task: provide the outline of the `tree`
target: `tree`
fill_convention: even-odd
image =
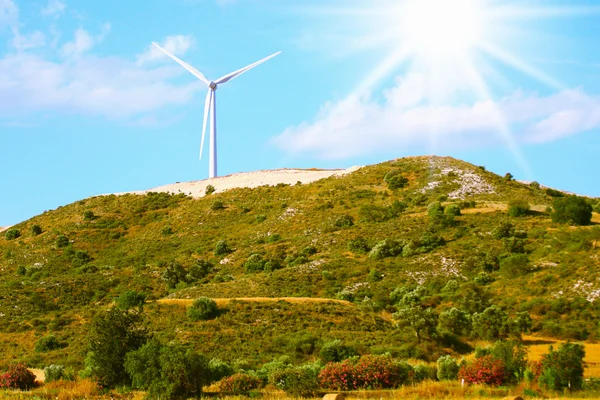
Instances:
[[[527,366],[527,352],[525,347],[520,342],[514,341],[496,341],[489,352],[490,355],[497,359],[501,360],[505,368],[506,374],[506,381],[515,384],[522,380]]]
[[[349,358],[358,355],[357,351],[352,347],[345,345],[339,340],[333,340],[333,341],[325,343],[322,347],[319,354],[321,359],[324,363],[334,362],[338,362]]]
[[[215,256],[223,256],[231,253],[235,250],[228,245],[226,241],[221,240],[216,243],[214,253]]]
[[[124,368],[125,355],[130,351],[136,350],[146,343],[149,334],[142,326],[142,314],[135,311],[128,311],[114,308],[108,311],[97,314],[92,323],[88,339],[88,361],[91,375],[95,377],[106,387],[114,387],[120,385],[127,385],[131,382]]]
[[[126,310],[136,307],[142,309],[146,301],[146,297],[145,293],[137,292],[133,290],[129,290],[122,293],[116,300],[117,307],[121,309]]]
[[[458,374],[460,367],[456,359],[450,355],[446,355],[440,357],[437,361],[437,377],[440,381],[445,380],[457,380]]]
[[[16,239],[21,236],[21,234],[19,230],[14,228],[10,229],[8,229],[5,234],[5,238],[8,240],[12,240]]]
[[[588,225],[591,223],[592,213],[592,207],[585,198],[574,196],[569,196],[565,197],[557,198],[553,201],[553,211],[551,215],[552,221],[558,223],[578,225]]]
[[[452,308],[442,312],[439,317],[439,327],[444,330],[446,330],[456,335],[468,335],[471,330],[471,320],[470,315],[456,308]]]
[[[42,233],[42,229],[39,225],[35,224],[36,225],[31,226],[30,232],[31,230],[32,235],[36,236]]]
[[[202,387],[210,382],[210,372],[207,361],[205,358],[179,345],[172,345],[166,346],[153,339],[137,350],[128,353],[125,358],[124,366],[132,381],[133,387],[148,391],[149,398],[184,399],[202,394]]]
[[[209,195],[215,192],[216,190],[214,186],[209,184],[209,185],[206,186],[205,191],[205,195]]]
[[[183,266],[176,261],[171,261],[161,275],[161,279],[166,282],[169,288],[175,288],[178,283],[183,282],[187,283],[186,279],[187,273]]]
[[[408,184],[408,179],[401,175],[401,170],[391,170],[384,176],[384,180],[388,185],[389,190],[395,190],[403,188]]]
[[[549,353],[543,356],[541,363],[542,371],[539,377],[539,384],[551,390],[561,390],[568,387],[572,390],[578,390],[582,388],[584,367],[583,362],[585,355],[585,350],[583,344],[563,343],[556,352],[550,346]]]
[[[438,317],[432,308],[427,308],[425,309],[420,306],[410,306],[401,308],[395,313],[393,315],[394,320],[398,328],[408,328],[413,331],[418,341],[421,342],[423,338],[427,338],[432,339],[436,337],[436,329],[438,322]]]
[[[481,339],[490,340],[495,340],[505,338],[509,335],[508,316],[503,310],[496,306],[492,305],[484,310],[482,313],[475,313],[472,318],[473,328],[473,333]]]

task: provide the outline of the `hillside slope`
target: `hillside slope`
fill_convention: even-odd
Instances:
[[[185,318],[185,305],[151,301],[146,307],[149,327],[161,338],[182,342],[228,361],[263,362],[281,354],[293,354],[299,359],[310,358],[323,342],[337,337],[365,352],[386,352],[431,359],[445,352],[460,352],[465,343],[419,341],[409,330],[397,329],[389,316],[396,310],[391,293],[397,288],[424,288],[422,303],[439,313],[453,306],[474,314],[495,303],[511,315],[527,310],[533,318],[533,331],[560,338],[584,339],[598,337],[598,297],[600,293],[600,229],[597,224],[582,227],[554,224],[547,209],[561,193],[509,180],[462,161],[439,157],[412,157],[347,171],[307,184],[296,183],[248,188],[235,188],[196,199],[187,195],[188,189],[179,194],[156,193],[98,196],[61,207],[14,226],[22,235],[14,240],[0,238],[0,352],[35,366],[59,363],[81,367],[85,354],[86,335],[93,315],[112,305],[116,297],[129,289],[146,293],[149,300],[169,299],[275,297],[335,298],[350,301],[352,305],[335,304],[231,301],[216,320],[194,323]],[[35,340],[51,332],[59,338],[65,348],[44,353],[33,352]],[[447,219],[431,217],[431,203],[460,206],[462,215]],[[517,199],[530,204],[532,212],[519,218],[507,216],[507,203]],[[389,189],[394,173],[407,178],[404,188]],[[205,189],[198,184],[194,193],[200,196]],[[42,234],[31,233],[34,225],[41,227]],[[506,230],[503,239],[496,232]]]

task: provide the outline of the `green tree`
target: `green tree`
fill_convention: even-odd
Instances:
[[[30,231],[32,235],[36,236],[42,233],[42,229],[39,225],[35,224],[36,225],[32,225]]]
[[[432,308],[424,308],[420,306],[409,306],[400,308],[393,316],[395,323],[398,328],[407,328],[412,330],[419,342],[420,342],[425,338],[434,339],[436,336],[436,329],[438,322],[438,317]]]
[[[458,374],[460,367],[456,359],[450,355],[446,355],[440,357],[437,361],[437,377],[440,381],[447,380],[457,380]]]
[[[445,330],[457,335],[461,336],[470,334],[471,328],[471,319],[469,315],[465,312],[453,307],[453,308],[444,311],[440,314],[439,319],[439,327],[443,330]]]
[[[528,215],[530,211],[530,207],[529,203],[523,200],[516,199],[509,201],[508,206],[508,212],[509,216],[514,217],[522,217]]]
[[[139,292],[133,290],[129,290],[122,293],[116,300],[117,307],[121,309],[126,310],[136,307],[142,309],[146,301],[146,297],[145,293]]]
[[[125,355],[130,351],[137,350],[148,340],[148,334],[146,329],[142,327],[142,314],[135,311],[128,311],[114,308],[108,311],[97,314],[92,322],[88,339],[88,364],[91,375],[99,380],[104,386],[111,387],[130,384],[129,376],[126,372],[124,366]]]
[[[209,185],[206,186],[205,191],[205,195],[209,195],[215,192],[216,190],[214,186],[209,184]]]
[[[161,279],[165,282],[169,288],[175,288],[178,283],[182,282],[187,283],[187,272],[182,265],[175,261],[171,261],[161,275]]]
[[[231,253],[235,250],[231,248],[226,241],[221,240],[216,243],[214,253],[215,256],[223,256]]]
[[[388,185],[389,190],[395,190],[403,188],[408,184],[408,179],[402,175],[400,170],[391,170],[384,176],[384,180]]]
[[[574,390],[578,390],[582,388],[584,367],[583,362],[585,355],[585,349],[583,345],[570,343],[563,343],[556,352],[550,346],[549,353],[543,356],[541,363],[542,368],[542,372],[539,378],[539,384],[549,389],[558,391],[567,388]]]
[[[338,362],[349,358],[358,355],[357,351],[353,347],[345,345],[338,339],[325,343],[322,347],[319,354],[321,359],[324,363],[333,362]]]
[[[486,340],[496,340],[505,338],[509,335],[508,316],[503,310],[493,304],[480,313],[476,313],[472,316],[473,332],[479,338]]]
[[[19,230],[14,228],[10,228],[12,229],[8,229],[5,234],[5,238],[8,240],[12,240],[16,239],[21,236],[21,234]]]
[[[517,341],[496,341],[488,353],[495,358],[501,360],[505,368],[507,374],[506,381],[513,384],[520,382],[523,378],[528,363],[527,358],[527,352],[525,346],[521,343]]]
[[[565,197],[557,198],[553,201],[553,211],[551,215],[552,221],[558,223],[578,225],[588,225],[591,223],[592,213],[592,207],[585,198],[574,196],[569,196]]]

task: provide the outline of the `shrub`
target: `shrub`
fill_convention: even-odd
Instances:
[[[325,343],[322,347],[319,354],[321,359],[324,363],[334,362],[338,362],[355,356],[359,353],[352,347],[345,345],[339,340],[333,340],[333,341]]]
[[[257,389],[262,386],[262,381],[258,378],[245,373],[237,373],[233,375],[223,379],[219,381],[217,385],[219,390],[222,392],[237,394],[244,394]]]
[[[501,361],[489,355],[475,359],[461,366],[458,375],[458,379],[463,379],[467,382],[473,384],[483,384],[495,386],[498,386],[504,383],[506,378],[506,372],[504,366]]]
[[[354,239],[351,239],[348,243],[348,250],[349,250],[355,253],[367,253],[371,250],[371,246],[369,245],[367,240],[362,237],[359,236]]]
[[[437,368],[433,366],[430,366],[426,364],[419,364],[413,367],[413,374],[412,376],[413,382],[420,382],[426,380],[435,380],[437,376]]]
[[[437,376],[438,380],[455,380],[458,378],[458,374],[460,367],[456,359],[449,355],[441,356],[437,361]]]
[[[374,246],[369,253],[369,258],[373,259],[378,260],[389,257],[394,257],[400,255],[402,252],[404,243],[400,243],[394,240],[390,239],[385,239]]]
[[[372,283],[381,281],[382,279],[383,281],[384,276],[381,272],[376,269],[371,269],[367,277],[367,281]]]
[[[504,177],[503,178],[505,181],[510,182],[514,180],[514,176],[510,173],[506,173]]]
[[[461,211],[460,207],[456,204],[451,204],[447,206],[444,211],[445,214],[451,216],[459,216],[461,215]]]
[[[54,350],[59,349],[61,345],[57,338],[51,334],[46,336],[43,336],[36,341],[34,349],[37,352],[45,352]]]
[[[307,397],[311,397],[315,395],[319,388],[318,379],[319,370],[312,365],[310,365],[288,368],[281,370],[275,370],[269,377],[269,382],[291,396],[298,397],[298,396]]]
[[[84,220],[93,220],[95,217],[94,212],[90,210],[86,210],[83,214]]]
[[[8,240],[12,240],[16,239],[21,236],[21,234],[19,230],[14,228],[10,228],[12,229],[8,229],[5,234],[5,238]]]
[[[209,184],[209,185],[206,186],[205,191],[205,195],[209,195],[215,192],[216,190],[214,186]]]
[[[506,374],[506,382],[514,384],[518,383],[524,376],[525,370],[527,367],[527,353],[525,347],[520,342],[514,341],[496,341],[489,352],[491,356],[501,361],[504,366]]]
[[[585,355],[585,350],[583,344],[563,343],[556,352],[550,347],[549,353],[543,356],[541,363],[541,374],[539,377],[539,384],[549,389],[557,391],[569,387],[573,390],[578,390],[582,388],[584,367],[583,362]]]
[[[522,217],[528,215],[530,211],[530,207],[529,203],[523,200],[511,200],[508,204],[508,212],[509,216],[514,217]]]
[[[214,252],[215,256],[223,256],[231,253],[235,250],[228,245],[226,241],[221,240],[216,243]]]
[[[443,311],[439,316],[439,327],[452,333],[456,335],[467,335],[471,330],[471,320],[469,315],[463,311],[453,307],[451,309]]]
[[[530,261],[528,256],[524,254],[516,254],[509,257],[505,258],[500,261],[500,270],[508,276],[512,277],[522,275],[527,273],[531,271]]]
[[[23,363],[11,364],[5,371],[0,374],[0,388],[7,389],[13,389],[28,390],[35,387],[35,375],[30,371],[27,368]]]
[[[591,223],[592,213],[592,207],[585,198],[574,196],[567,196],[569,197],[557,198],[553,202],[553,211],[551,215],[552,221],[558,223],[565,223],[576,225],[588,225]]]
[[[438,317],[432,308],[427,308],[425,309],[418,305],[399,308],[397,312],[392,315],[394,319],[397,327],[401,329],[411,329],[420,343],[423,338],[433,339],[437,336],[436,331],[438,321]]]
[[[479,284],[480,285],[487,285],[494,282],[496,280],[491,275],[484,271],[478,274],[474,279],[475,283]]]
[[[352,227],[354,224],[354,218],[351,216],[347,214],[343,214],[338,217],[335,221],[334,225],[339,228],[345,228]]]
[[[74,254],[72,259],[71,261],[72,267],[77,268],[82,266],[88,263],[92,260],[91,256],[85,251],[81,250],[77,250]]]
[[[372,205],[362,205],[359,210],[359,214],[360,220],[367,222],[371,222],[378,223],[387,221],[394,217],[391,207],[387,207]]]
[[[212,262],[203,260],[199,259],[190,267],[186,276],[186,280],[191,283],[192,282],[196,282],[206,277],[209,273],[213,271],[214,265]]]
[[[30,230],[31,234],[36,236],[42,233],[42,228],[38,225],[36,224],[32,226]]]
[[[492,232],[492,236],[496,239],[498,240],[514,236],[515,232],[514,227],[510,222],[506,221],[504,221],[497,225]]]
[[[44,368],[44,375],[45,379],[44,382],[47,383],[54,381],[61,380],[74,380],[74,374],[70,371],[66,369],[63,365],[57,365],[53,364]]]
[[[228,376],[231,376],[234,372],[232,367],[228,364],[217,358],[212,358],[208,363],[208,368],[210,372],[210,377],[212,382],[218,381]]]
[[[174,232],[171,226],[166,226],[161,230],[161,234],[164,236],[168,236],[173,234]]]
[[[133,290],[129,290],[122,293],[116,300],[117,307],[126,310],[136,307],[143,308],[146,301],[146,297],[145,293],[137,292]]]
[[[207,320],[216,317],[218,310],[217,306],[215,301],[207,297],[200,297],[193,302],[192,306],[188,308],[187,312],[188,318],[193,321]]]
[[[378,389],[395,387],[402,383],[402,376],[399,365],[395,363],[391,357],[387,356],[365,355],[355,362],[350,359],[337,363],[328,363],[319,374],[319,381],[323,387],[340,390]]]
[[[503,310],[496,306],[492,305],[484,310],[482,313],[475,313],[472,318],[473,330],[473,334],[482,339],[489,340],[495,340],[507,337],[509,333],[508,316]]]
[[[211,210],[215,211],[219,211],[225,209],[225,205],[224,205],[223,201],[219,200],[215,200],[211,205]]]
[[[182,282],[186,282],[187,277],[187,273],[181,264],[175,261],[171,261],[161,275],[161,280],[166,281],[168,288],[175,288],[178,283]]]
[[[244,264],[245,271],[249,273],[253,273],[263,271],[265,268],[266,261],[263,259],[261,255],[257,254],[252,254],[247,260]]]
[[[400,170],[395,169],[388,172],[384,177],[384,181],[388,184],[388,189],[395,190],[403,188],[408,184],[408,179],[402,175]]]
[[[66,236],[62,235],[59,235],[57,238],[55,243],[57,248],[63,248],[69,245],[69,240]]]
[[[308,257],[318,253],[317,247],[310,245],[305,247],[300,251],[300,254]]]

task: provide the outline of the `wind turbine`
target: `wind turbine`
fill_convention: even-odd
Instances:
[[[207,85],[208,91],[205,102],[204,116],[200,152],[200,161],[202,158],[203,149],[205,138],[206,128],[209,111],[211,115],[210,143],[209,166],[209,178],[213,178],[217,176],[217,163],[216,112],[216,92],[218,85],[226,83],[235,78],[281,53],[280,51],[271,55],[245,67],[230,73],[214,81],[210,81],[199,71],[164,49],[153,41],[152,44],[183,67],[188,71]]]

